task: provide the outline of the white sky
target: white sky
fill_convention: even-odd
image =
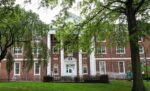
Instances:
[[[53,20],[54,19],[56,14],[58,14],[61,8],[62,7],[58,6],[52,10],[47,8],[42,7],[40,8],[39,9],[40,1],[42,0],[30,0],[32,1],[31,4],[24,4],[24,0],[16,0],[16,4],[20,4],[24,9],[25,7],[25,10],[31,10],[36,13],[39,14],[39,18],[44,22],[48,24],[49,22],[50,24],[52,19]],[[79,11],[78,13],[76,6],[75,8],[76,5],[74,5],[72,9],[68,10],[71,12],[77,15],[79,15]]]

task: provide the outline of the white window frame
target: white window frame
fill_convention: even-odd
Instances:
[[[41,37],[37,36],[34,36],[33,40],[34,39],[33,41],[36,43],[39,43],[41,41]]]
[[[53,71],[54,75],[58,75],[59,73],[59,68],[57,63],[55,63],[53,67]],[[55,67],[57,69],[57,73],[55,73]]]
[[[32,50],[32,54],[37,54],[38,55],[40,50],[43,50],[39,47],[35,47],[34,48],[33,47]],[[36,53],[33,52],[33,50],[35,48],[36,50]]]
[[[84,75],[88,74],[88,65],[86,64],[84,64],[83,67],[83,73]],[[87,72],[87,73],[84,73],[84,68],[86,68]]]
[[[34,62],[34,75],[39,75],[40,75],[41,70],[40,65],[38,62]],[[39,64],[39,73],[37,74],[36,71],[36,64]]]
[[[125,62],[123,61],[118,61],[118,68],[119,74],[125,74]],[[120,62],[123,62],[123,72],[120,72]]]
[[[127,48],[123,47],[124,52],[120,53],[118,52],[118,48],[122,48],[120,47],[116,47],[116,54],[125,54],[126,49]]]
[[[138,42],[143,42],[143,37],[140,37],[138,40]]]
[[[99,61],[99,68],[100,76],[102,74],[106,74],[106,61]],[[100,63],[104,63],[104,73],[102,73],[100,65],[102,64]]]
[[[16,55],[22,55],[23,53],[23,48],[21,47],[13,47],[13,53]],[[21,53],[17,53],[19,52],[15,53],[15,48],[21,48]]]
[[[144,47],[143,46],[139,46],[139,52],[140,54],[144,54]],[[140,50],[141,47],[142,53]]]
[[[21,71],[21,62],[14,62],[14,75],[20,75]],[[19,74],[16,74],[16,64],[19,63]]]
[[[106,46],[100,46],[102,47],[98,47],[97,52],[97,54],[103,54],[107,54],[107,50]],[[101,48],[104,48],[105,52],[103,53],[102,51],[103,49]],[[99,49],[101,52],[102,53],[99,53]]]

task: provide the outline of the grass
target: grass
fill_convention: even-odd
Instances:
[[[94,83],[51,83],[35,82],[0,82],[0,91],[131,91],[131,82],[127,81],[114,81],[110,82],[110,84],[106,84]],[[145,82],[145,84],[148,89],[148,91],[150,91],[150,82]]]

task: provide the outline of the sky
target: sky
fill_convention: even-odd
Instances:
[[[31,10],[36,13],[39,14],[39,18],[44,22],[48,24],[52,22],[51,21],[55,19],[55,15],[57,15],[61,9],[61,8],[62,7],[58,6],[52,10],[49,8],[43,7],[39,8],[40,2],[42,0],[30,0],[32,1],[31,4],[27,3],[29,4],[24,4],[24,0],[16,0],[16,4],[22,5],[20,6],[26,9],[24,10]],[[79,15],[79,13],[76,7],[76,5],[74,5],[72,9],[68,10],[71,12],[77,15]]]

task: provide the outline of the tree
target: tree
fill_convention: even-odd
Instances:
[[[131,53],[131,60],[133,75],[133,82],[132,91],[146,91],[142,78],[140,66],[140,61],[139,50],[138,41],[139,37],[143,36],[146,34],[148,34],[149,30],[144,30],[143,26],[140,25],[145,25],[146,24],[150,25],[148,23],[150,19],[150,0],[82,0],[79,4],[81,12],[85,19],[80,23],[78,24],[74,24],[74,28],[70,27],[70,23],[63,22],[66,18],[66,11],[72,6],[75,1],[76,0],[64,0],[60,3],[62,4],[63,8],[54,24],[59,27],[59,32],[67,33],[69,33],[64,31],[70,31],[74,32],[78,35],[77,36],[81,35],[81,39],[83,43],[83,46],[90,47],[86,46],[91,44],[91,40],[94,36],[94,41],[96,41],[96,39],[103,30],[107,30],[106,31],[110,38],[110,35],[116,37],[114,38],[111,37],[111,39],[117,39],[117,36],[115,36],[118,32],[123,32],[127,30],[128,32],[128,36]],[[44,5],[48,6],[48,5],[52,7],[59,3],[57,0],[43,0],[43,3],[47,3]],[[65,39],[66,37],[62,34],[61,38]],[[77,40],[71,40],[73,41],[77,43],[78,43]],[[140,24],[138,24],[138,21],[140,21]],[[124,33],[118,33],[120,34],[118,35],[122,34]],[[124,28],[125,30],[121,29]],[[85,41],[86,43],[86,45],[85,46]],[[150,29],[149,27],[147,28]],[[117,30],[115,29],[118,28]]]
[[[7,57],[6,67],[8,78],[8,82],[10,79],[10,74],[13,68],[13,64],[14,62],[13,57],[11,53],[8,53],[6,59]]]
[[[26,11],[23,9],[18,5],[17,6],[13,6],[7,7],[4,6],[0,7],[0,16],[4,18],[2,18],[0,19],[1,23],[0,21],[0,62],[6,56],[8,48],[10,48],[13,44],[18,43],[24,42],[26,43],[32,41],[32,37],[28,35],[30,34],[34,31],[38,32],[40,36],[46,36],[47,32],[49,27],[41,21],[39,19],[38,15],[30,11]]]

